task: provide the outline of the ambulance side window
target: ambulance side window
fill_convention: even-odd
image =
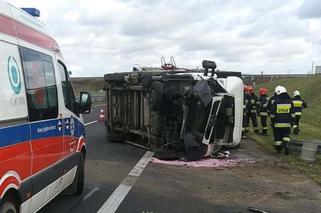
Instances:
[[[37,121],[41,120],[57,118],[58,116],[58,103],[57,88],[54,70],[52,57],[44,54],[24,47],[20,47],[20,50],[23,68],[25,78],[29,116],[29,121]]]
[[[58,62],[58,63],[61,79],[62,86],[64,99],[65,104],[66,108],[67,108],[76,114],[78,114],[77,109],[78,104],[76,102],[74,91],[72,85],[72,83],[67,70],[65,66],[59,61]]]

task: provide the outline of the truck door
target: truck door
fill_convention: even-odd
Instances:
[[[78,143],[78,139],[77,134],[78,136],[80,126],[78,109],[78,105],[76,101],[74,92],[70,78],[66,67],[61,60],[58,60],[58,66],[61,78],[62,92],[64,103],[61,111],[63,122],[63,127],[64,149],[64,155],[67,156],[76,151]]]

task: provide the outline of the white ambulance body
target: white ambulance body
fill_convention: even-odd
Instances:
[[[84,164],[86,151],[84,125],[81,114],[89,113],[91,103],[89,93],[81,93],[80,104],[76,101],[69,75],[58,45],[48,32],[46,26],[33,16],[0,0],[0,95],[1,99],[0,108],[0,212],[21,212],[25,213],[36,212],[61,192],[66,189],[70,194],[80,194],[83,188]]]

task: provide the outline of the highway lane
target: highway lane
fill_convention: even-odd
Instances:
[[[105,138],[105,128],[103,122],[98,122],[91,125],[86,126],[87,137],[87,154],[85,166],[85,189],[83,194],[79,196],[68,196],[60,195],[43,208],[40,212],[45,213],[58,212],[62,213],[66,212],[82,212],[87,213],[97,212],[106,200],[118,186],[123,178],[125,177],[132,168],[143,155],[145,151],[132,146],[127,145],[120,143],[108,143]],[[100,108],[94,108],[92,113],[85,116],[85,124],[98,119],[98,117]]]
[[[208,168],[195,168],[168,166],[152,163],[148,164],[139,178],[132,185],[131,181],[126,182],[129,173],[147,151],[122,143],[108,143],[105,138],[105,128],[102,122],[92,122],[98,119],[100,108],[94,108],[93,112],[85,117],[86,122],[91,124],[86,126],[87,136],[87,157],[85,167],[85,189],[83,194],[79,196],[59,196],[42,209],[40,213],[74,213],[78,212],[95,213],[104,205],[121,183],[133,186],[117,208],[116,212],[121,213],[131,212],[135,213],[182,212],[192,213],[197,212],[247,212],[248,206],[254,206],[272,212],[282,212],[286,213],[299,212],[320,212],[321,207],[320,186],[296,171],[289,169],[276,158],[261,151],[253,141],[247,140],[242,142],[240,149],[231,150],[233,156],[242,156],[246,158],[255,159],[257,163],[246,165],[242,165],[231,168],[218,169]]]

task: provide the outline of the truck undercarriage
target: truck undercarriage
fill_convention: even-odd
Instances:
[[[240,75],[237,73],[232,73],[220,72],[220,74],[213,74],[215,67],[209,67],[213,69],[211,78],[207,76],[208,67],[206,67],[204,72],[196,70],[183,71],[175,68],[168,70],[160,70],[136,71],[124,73],[106,74],[105,79],[106,84],[105,88],[106,92],[106,126],[107,140],[111,142],[116,141],[125,141],[143,146],[155,152],[157,157],[161,159],[172,159],[183,158],[187,160],[197,160],[207,156],[214,155],[220,150],[222,146],[232,143],[233,137],[235,110],[234,99],[233,94],[228,93],[216,79],[221,75]]]

